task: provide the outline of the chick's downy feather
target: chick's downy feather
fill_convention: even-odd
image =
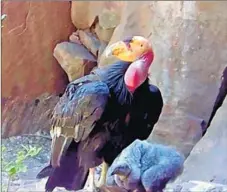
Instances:
[[[108,172],[107,184],[112,185],[117,184],[118,186],[128,190],[136,190],[149,192],[150,191],[158,191],[164,189],[166,184],[171,180],[175,179],[181,172],[183,168],[184,158],[181,154],[174,149],[170,147],[162,145],[148,143],[146,140],[142,141],[137,139],[133,143],[123,150],[121,154],[115,159]],[[122,175],[124,176],[122,180]],[[115,182],[114,184],[113,179]]]

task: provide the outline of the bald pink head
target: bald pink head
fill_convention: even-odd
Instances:
[[[134,92],[136,88],[137,88],[147,79],[148,75],[149,68],[153,60],[154,56],[153,50],[151,45],[147,39],[141,36],[132,36],[134,37],[126,38],[125,40],[117,42],[113,44],[108,48],[107,47],[106,54],[107,56],[112,55],[123,61],[130,62],[130,65],[127,70],[125,74],[124,80],[127,87],[129,91]]]
[[[154,55],[152,49],[150,49],[139,58],[130,65],[125,74],[124,79],[126,86],[130,92],[133,92],[147,79],[149,71],[149,67],[150,67],[154,58]]]

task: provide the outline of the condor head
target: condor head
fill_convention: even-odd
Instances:
[[[147,39],[141,36],[134,36],[121,41],[117,42],[109,46],[106,51],[106,55],[107,57],[111,55],[112,55],[123,61],[130,62],[130,65],[127,70],[125,74],[124,79],[126,86],[130,92],[133,92],[147,79],[149,71],[149,67],[150,67],[153,61],[154,57],[154,53],[151,45]]]

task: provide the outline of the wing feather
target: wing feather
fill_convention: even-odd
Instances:
[[[97,121],[101,118],[109,97],[109,90],[106,84],[100,81],[85,81],[81,82],[79,80],[76,84],[75,82],[69,84],[64,94],[60,99],[53,111],[52,124],[51,132],[52,138],[51,155],[52,153],[51,163],[53,167],[60,166],[60,159],[62,155],[74,138],[75,142],[79,142],[85,140],[89,135],[93,129]]]

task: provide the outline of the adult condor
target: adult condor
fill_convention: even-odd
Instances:
[[[99,186],[105,183],[107,168],[121,151],[137,138],[144,139],[148,137],[161,112],[163,103],[161,94],[158,88],[148,83],[148,71],[154,57],[154,53],[148,40],[140,36],[136,36],[117,42],[107,48],[106,53],[113,55],[122,60],[100,69],[96,70],[91,74],[71,82],[67,87],[65,92],[56,106],[53,112],[51,133],[52,137],[51,156],[50,165],[43,169],[36,177],[41,178],[48,176],[46,187],[47,192],[53,191],[55,187],[63,187],[68,190],[78,190],[83,188],[87,179],[89,171],[93,175],[95,167],[103,162],[103,169]]]

